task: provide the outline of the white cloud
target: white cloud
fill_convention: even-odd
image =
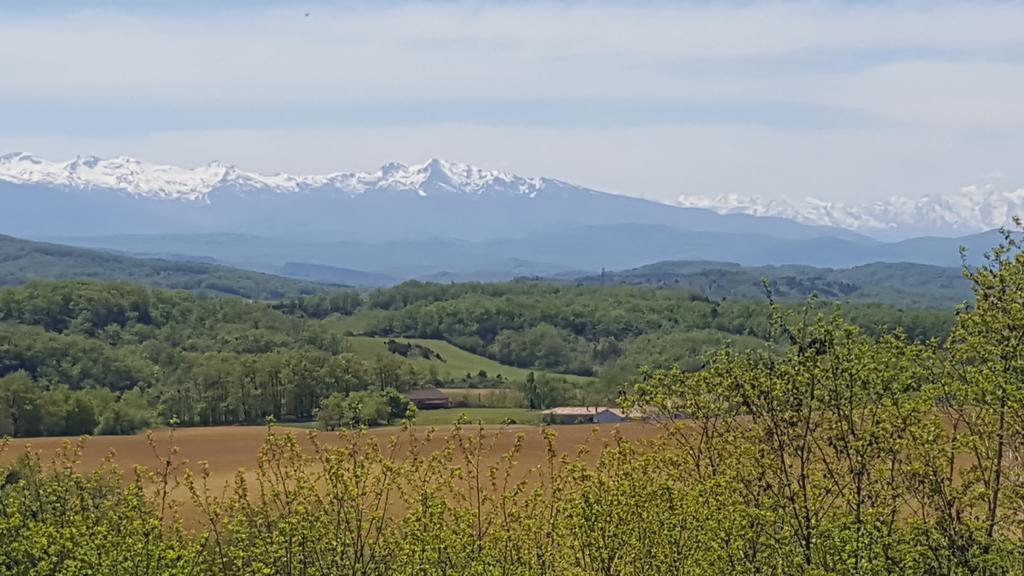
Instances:
[[[780,97],[795,85],[729,74],[731,61],[748,58],[785,60],[797,52],[853,53],[935,49],[993,53],[1023,48],[1024,5],[1008,3],[963,5],[939,3],[936,7],[881,3],[848,5],[825,2],[740,5],[691,4],[627,8],[617,4],[441,4],[320,10],[307,19],[300,10],[235,11],[175,18],[88,12],[57,19],[4,19],[0,26],[0,53],[4,53],[4,88],[11,93],[44,96],[73,94],[84,98],[227,99],[323,99],[493,97]],[[687,62],[714,62],[724,73],[696,78],[685,72]],[[682,65],[677,74],[665,65]],[[912,78],[916,64],[907,63]]]
[[[1024,64],[940,62],[898,62],[877,67],[859,74],[838,78],[820,94],[830,101],[878,113],[898,122],[913,122],[934,127],[978,127],[1000,129],[1018,129],[1024,126]]]
[[[346,107],[369,101],[456,102],[477,99],[497,102],[493,116],[501,118],[501,100],[678,102],[790,103],[827,114],[834,108],[864,113],[859,125],[816,129],[748,126],[742,120],[676,125],[566,129],[517,127],[515,121],[452,125],[420,121],[415,127],[370,117],[361,129],[290,127],[253,115],[245,131],[204,130],[150,133],[111,121],[110,130],[83,137],[48,133],[0,136],[0,150],[29,149],[48,156],[135,154],[157,161],[197,164],[218,158],[262,171],[371,168],[387,160],[441,156],[576,181],[599,188],[667,199],[684,192],[865,198],[953,189],[991,171],[1013,170],[1024,153],[1024,34],[1024,4],[1008,2],[817,2],[715,3],[469,3],[361,5],[305,11],[286,7],[200,12],[177,16],[89,10],[53,18],[0,13],[0,99],[25,108],[7,114],[41,114],[67,100],[105,105],[167,103],[199,108],[229,105]],[[683,182],[684,190],[664,187],[672,179]]]

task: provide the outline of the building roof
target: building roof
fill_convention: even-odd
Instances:
[[[448,396],[436,388],[427,388],[423,389],[406,391],[403,395],[410,401],[441,401],[448,400]]]
[[[557,407],[542,411],[541,413],[545,414],[563,416],[592,416],[606,412],[610,412],[620,417],[624,417],[623,412],[615,408],[592,406],[585,407],[579,406],[571,406],[567,407]]]

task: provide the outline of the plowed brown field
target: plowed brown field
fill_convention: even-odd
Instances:
[[[231,483],[237,470],[256,468],[259,451],[269,431],[261,425],[178,429],[173,432],[173,444],[179,451],[175,459],[196,471],[200,461],[208,461],[211,487],[225,486]],[[87,438],[78,465],[79,470],[86,471],[97,468],[110,453],[116,466],[127,472],[137,465],[156,469],[161,463],[161,456],[156,455],[144,434],[130,436],[100,436]],[[582,449],[590,450],[586,460],[594,460],[604,447],[613,442],[616,431],[628,440],[656,437],[659,427],[641,423],[626,423],[618,425],[580,425],[548,427],[556,433],[554,444],[558,453],[574,456]],[[543,463],[546,457],[546,444],[540,427],[524,426],[486,427],[484,445],[488,447],[485,463],[495,462],[513,448],[517,434],[523,433],[523,446],[513,469],[514,477],[527,478],[531,469]],[[26,450],[40,452],[45,463],[68,441],[75,442],[78,438],[32,438],[11,440],[0,456],[0,464],[8,463]],[[378,428],[366,432],[370,437],[385,440],[399,433],[399,459],[408,444],[408,437],[398,428]],[[304,448],[309,448],[308,429],[282,426],[274,427],[274,434],[294,433]],[[171,430],[154,431],[155,446],[159,455],[166,454],[171,441]],[[433,438],[423,447],[430,452],[444,447],[448,431],[440,427]],[[317,437],[324,444],[339,444],[341,440],[336,433],[321,432]],[[413,429],[421,437],[428,429],[421,427]],[[180,490],[174,496],[184,501],[186,495]]]

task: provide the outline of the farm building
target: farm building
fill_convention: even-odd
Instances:
[[[449,397],[439,390],[435,388],[428,388],[409,391],[403,395],[418,409],[450,408],[450,402]]]
[[[617,423],[625,420],[623,413],[617,409],[606,407],[557,407],[542,412],[545,423],[553,424],[609,423]]]

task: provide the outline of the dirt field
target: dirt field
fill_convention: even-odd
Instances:
[[[209,463],[212,485],[218,486],[230,483],[238,469],[252,470],[256,467],[258,452],[267,434],[267,428],[260,425],[177,429],[174,433],[174,444],[179,450],[178,458],[194,469],[201,460]],[[142,434],[133,436],[99,436],[86,439],[79,466],[84,471],[98,466],[113,451],[113,460],[118,467],[127,471],[138,465],[154,468],[161,463]],[[631,439],[650,438],[658,434],[657,426],[639,423],[628,423],[617,425],[580,425],[551,427],[557,434],[555,445],[559,453],[574,455],[584,446],[595,455],[613,439],[613,431],[617,430],[625,437]],[[495,427],[486,428],[487,445],[494,444],[489,453],[494,462],[513,447],[517,433],[525,434],[523,448],[514,470],[516,475],[525,478],[530,469],[544,462],[546,450],[540,427],[530,426]],[[0,464],[8,463],[26,450],[40,451],[45,462],[68,440],[77,442],[77,438],[33,438],[12,440],[0,456]],[[275,433],[294,433],[302,445],[308,446],[307,429],[276,426]],[[166,454],[169,444],[170,430],[155,431],[155,439],[159,454]],[[427,448],[433,450],[443,448],[447,430],[440,428]],[[372,429],[368,434],[383,439],[401,433],[397,428]],[[336,433],[318,433],[318,438],[325,444],[339,443]],[[419,427],[415,431],[423,435],[427,428]]]

